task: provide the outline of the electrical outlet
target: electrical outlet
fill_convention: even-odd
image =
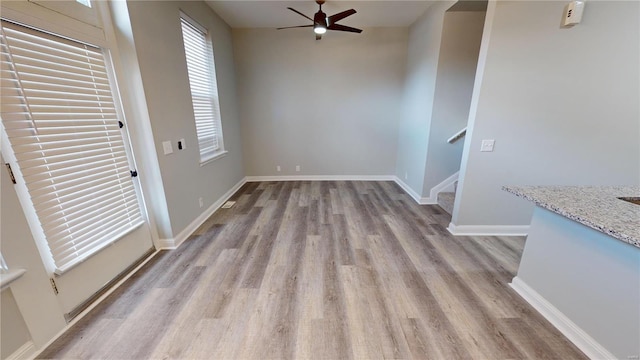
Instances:
[[[202,208],[204,206],[203,197],[199,197],[198,202],[199,200],[199,207]]]
[[[178,144],[178,149],[181,150],[185,149],[186,148],[186,144],[184,139],[182,138],[183,139],[179,139]]]
[[[582,19],[585,3],[584,1],[573,1],[565,6],[564,12],[564,16],[562,25],[566,27],[570,27],[580,23]]]
[[[489,140],[482,140],[481,147],[481,152],[491,152],[494,150],[494,146],[495,140],[491,139]]]
[[[276,166],[276,171],[279,172],[281,171],[281,166],[277,165],[279,166]]]
[[[296,165],[295,170],[296,172],[300,172],[301,168],[300,165]]]
[[[407,180],[408,178],[408,172],[405,172],[405,174],[404,179]]]

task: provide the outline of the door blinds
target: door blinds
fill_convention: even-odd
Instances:
[[[104,55],[101,49],[14,24],[3,20],[1,28],[1,118],[7,134],[58,273],[62,273],[139,226],[143,221],[130,171],[129,164],[109,81]]]
[[[213,158],[220,149],[219,137],[220,117],[216,79],[212,47],[205,33],[182,16],[181,21],[187,66],[198,140],[200,152],[200,162]]]

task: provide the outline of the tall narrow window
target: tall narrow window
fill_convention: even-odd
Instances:
[[[200,155],[200,162],[204,163],[224,152],[218,94],[216,79],[212,45],[206,30],[186,16],[181,15],[182,30],[192,101]]]
[[[57,273],[62,273],[144,223],[134,186],[122,131],[113,96],[103,51],[99,48],[4,21],[1,26],[1,116],[3,126],[39,223]]]
[[[4,258],[0,252],[0,272],[8,272],[8,267],[4,259]]]

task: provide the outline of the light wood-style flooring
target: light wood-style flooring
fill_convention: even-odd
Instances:
[[[248,183],[234,195],[235,207],[217,211],[198,231],[175,251],[162,251],[104,301],[44,351],[39,358],[50,359],[456,359],[585,359],[584,355],[506,285],[516,273],[525,238],[513,237],[454,237],[445,230],[451,217],[436,206],[419,206],[393,182],[319,182],[274,182]]]

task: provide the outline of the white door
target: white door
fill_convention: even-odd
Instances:
[[[2,20],[1,82],[2,151],[13,170],[16,180],[16,189],[44,263],[52,278],[64,313],[70,313],[151,249],[153,245],[137,182],[130,171],[134,169],[126,132],[112,82],[108,55],[100,48]]]

